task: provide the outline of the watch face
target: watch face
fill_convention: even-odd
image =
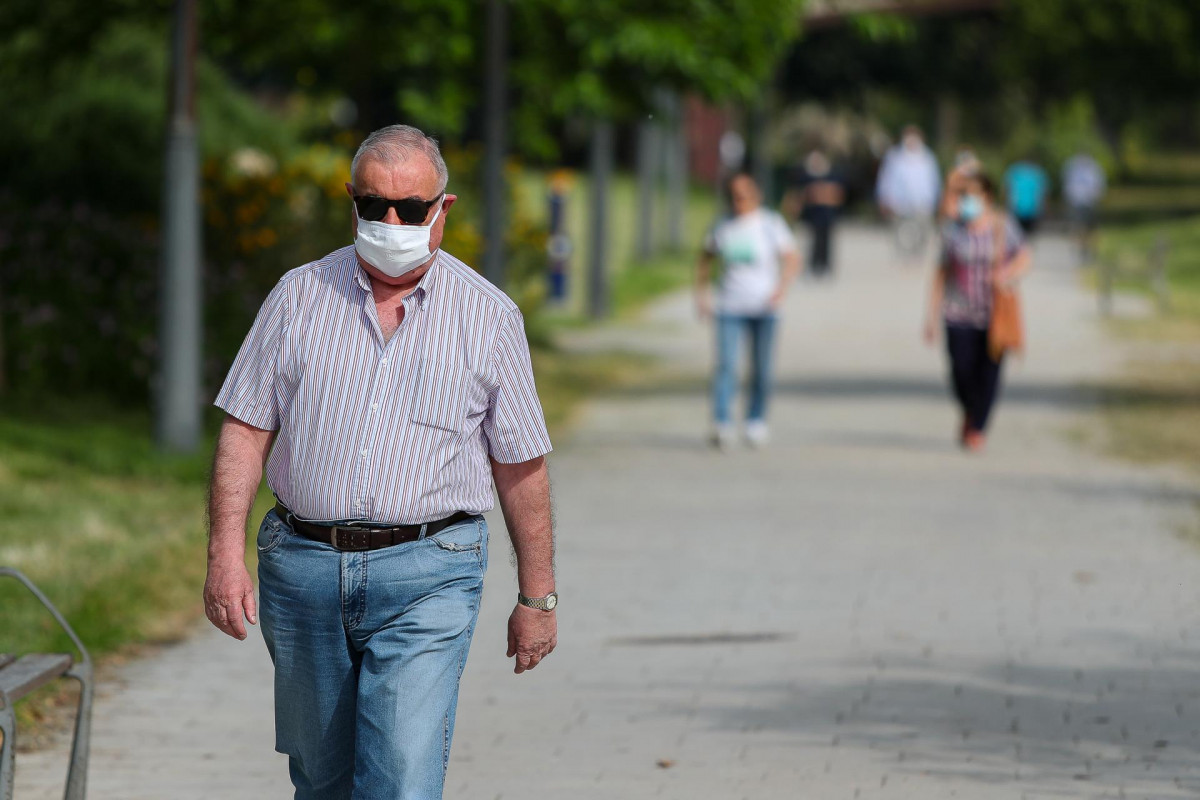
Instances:
[[[556,594],[551,594],[546,598],[545,602],[546,610],[552,610],[556,607],[558,599]]]

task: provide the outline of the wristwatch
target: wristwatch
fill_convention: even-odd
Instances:
[[[558,596],[555,591],[543,597],[529,598],[518,592],[518,603],[527,607],[545,611],[551,611],[556,608],[558,600]]]

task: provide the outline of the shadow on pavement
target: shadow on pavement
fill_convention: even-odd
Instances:
[[[837,672],[858,678],[823,686],[799,678],[771,683],[695,687],[719,702],[683,707],[659,706],[659,714],[694,714],[713,728],[746,732],[784,732],[800,736],[811,747],[827,746],[827,770],[846,749],[869,750],[886,772],[990,783],[1035,782],[1040,793],[1055,785],[1068,796],[1091,795],[1101,787],[1123,786],[1133,797],[1156,791],[1172,796],[1200,793],[1200,780],[1191,769],[1200,757],[1200,651],[1154,655],[1150,641],[1124,644],[1144,651],[1135,664],[1080,669],[1009,662],[976,664],[948,659],[876,659],[875,664],[836,664]],[[1096,631],[1095,636],[1107,648],[1128,636],[1120,632]]]
[[[1196,391],[1185,388],[1141,387],[1112,384],[1077,384],[1040,381],[1016,376],[1007,381],[1003,389],[1001,404],[1037,405],[1074,409],[1091,409],[1102,403],[1118,405],[1148,405],[1165,408],[1192,405],[1197,401]],[[774,386],[775,394],[822,399],[875,400],[906,399],[947,401],[950,396],[949,382],[941,376],[918,377],[906,376],[849,376],[781,379]],[[676,397],[693,397],[709,393],[709,383],[704,377],[680,377],[635,384],[615,391],[611,396],[634,399]]]

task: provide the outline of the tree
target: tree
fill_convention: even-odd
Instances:
[[[1090,95],[1107,130],[1114,135],[1122,126],[1158,105],[1183,99],[1190,102],[1200,88],[1200,4],[1190,0],[1021,0],[1011,0],[1003,17],[1005,36],[1001,54],[1003,74],[1007,80],[1021,84],[1039,103],[1054,100],[1064,101],[1083,93]]]

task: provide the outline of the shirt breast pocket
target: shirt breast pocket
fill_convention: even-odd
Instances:
[[[469,374],[461,365],[425,359],[422,360],[410,417],[413,422],[456,433],[463,431],[466,425],[467,395],[470,388],[468,382]]]

